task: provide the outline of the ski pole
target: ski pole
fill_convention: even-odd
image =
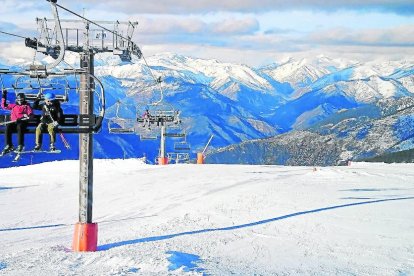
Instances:
[[[70,145],[64,136],[63,133],[60,132],[59,135],[60,133],[60,137],[64,145],[67,149],[71,149],[71,146]]]
[[[0,126],[7,125],[12,123],[16,123],[18,120],[13,120],[15,121],[9,121],[0,123]],[[20,120],[23,121],[29,120],[29,118],[21,118]]]

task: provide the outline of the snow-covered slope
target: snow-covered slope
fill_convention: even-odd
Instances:
[[[0,274],[5,276],[24,275],[273,275],[411,275],[414,271],[414,231],[414,217],[412,211],[414,207],[414,168],[412,164],[387,165],[381,164],[354,164],[349,167],[326,167],[322,168],[304,167],[220,165],[189,165],[149,166],[136,159],[126,160],[94,160],[94,189],[93,222],[98,223],[98,252],[76,253],[70,251],[74,226],[78,218],[78,161],[61,161],[16,168],[0,169],[0,218]]]

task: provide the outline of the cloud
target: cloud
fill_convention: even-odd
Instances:
[[[16,42],[8,43],[0,42],[0,59],[4,61],[5,63],[10,64],[16,64],[26,63],[32,61],[34,57],[35,53],[36,52],[32,49],[25,47],[24,42]],[[40,57],[44,57],[43,55],[39,54]]]
[[[200,38],[207,35],[211,36],[220,35],[229,36],[247,34],[251,34],[259,30],[259,23],[256,19],[252,18],[218,20],[211,22],[206,22],[200,19],[194,17],[184,18],[169,17],[153,19],[145,17],[140,20],[140,26],[136,33],[143,34],[149,34],[156,35],[160,34],[169,35],[178,35],[182,34],[195,35],[199,35]]]
[[[103,3],[99,0],[89,0],[85,2],[96,4],[99,8],[108,7],[115,10],[121,10],[125,12],[147,13],[160,14],[177,14],[200,13],[219,12],[223,11],[249,13],[256,12],[266,12],[270,10],[276,11],[287,10],[320,10],[330,12],[339,10],[378,11],[385,13],[394,13],[406,15],[410,15],[414,14],[414,6],[412,0],[338,0],[334,1],[318,0],[262,0],[259,2],[256,0],[215,0],[205,1],[183,0],[174,0],[140,1],[138,5],[136,0],[124,0],[122,1],[108,0]]]
[[[252,18],[247,18],[245,19],[229,19],[219,22],[212,24],[212,33],[218,34],[222,34],[226,35],[231,34],[231,35],[238,34],[248,34],[253,33],[259,30],[259,23],[256,19]]]
[[[382,29],[372,29],[353,30],[346,28],[336,28],[310,34],[308,38],[310,43],[322,44],[337,45],[371,46],[386,47],[414,47],[414,25],[404,25],[392,28]]]

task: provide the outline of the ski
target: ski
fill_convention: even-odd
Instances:
[[[19,161],[21,157],[21,153],[17,153],[15,157],[13,158],[12,162],[18,162]]]
[[[16,154],[23,154],[38,153],[61,153],[61,150],[56,150],[50,151],[46,150],[42,150],[34,151],[36,150],[32,150],[28,151],[23,151],[19,153]]]
[[[14,153],[13,150],[12,152],[8,152],[3,154],[4,153],[0,153],[0,157],[9,156],[13,155],[11,154]]]
[[[14,153],[17,155],[13,158],[12,162],[18,162],[20,159],[22,154],[42,153],[57,154],[61,153],[61,150],[48,151],[44,150],[35,151],[31,150],[33,151],[27,151],[15,152],[11,152],[10,154]]]

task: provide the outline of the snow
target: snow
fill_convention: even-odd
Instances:
[[[168,275],[353,275],[413,275],[414,268],[414,164],[355,163],[346,167],[304,167],[221,165],[198,165],[188,164],[161,166],[146,165],[139,159],[122,160],[94,160],[94,222],[99,223],[98,252],[76,253],[70,250],[74,228],[78,215],[78,161],[59,161],[28,166],[0,169],[0,248],[0,275],[6,275]]]

